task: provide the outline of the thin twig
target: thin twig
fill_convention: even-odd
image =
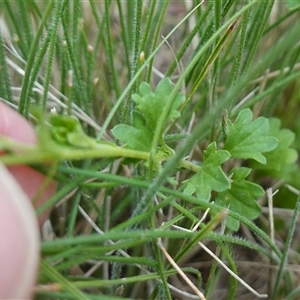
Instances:
[[[237,275],[225,264],[208,248],[202,243],[200,242],[197,243],[209,254],[224,268],[227,272],[237,280],[245,287],[257,297],[262,298],[266,298],[269,296],[266,294],[260,294],[256,291],[249,285]]]
[[[202,217],[193,228],[192,231],[195,232],[203,221],[204,221],[208,214],[210,210],[210,208],[206,209],[206,210]]]
[[[176,263],[168,253],[164,247],[161,242],[161,241],[160,237],[157,242],[158,247],[159,247],[167,259],[170,263],[176,270],[181,276],[183,279],[191,288],[195,293],[197,295],[198,295],[201,300],[206,300],[206,299],[202,293],[199,290],[185,274]]]
[[[273,205],[273,196],[272,189],[270,188],[266,190],[268,201],[269,213],[269,217],[270,235],[271,240],[274,244],[275,241],[274,228],[274,222]]]
[[[299,195],[299,190],[292,186],[288,184],[285,184],[286,187],[292,192],[297,195]]]
[[[255,295],[260,298],[266,298],[269,296],[266,294],[260,294],[256,291],[249,285],[237,275],[228,267],[209,249],[202,243],[198,241],[198,245],[201,247],[217,261],[227,272],[237,280],[251,292]],[[182,230],[182,231],[191,232],[191,230],[177,226],[176,227],[176,228]]]
[[[273,197],[272,188],[268,188],[266,192],[268,201],[269,215],[269,221],[270,237],[273,244],[275,242],[274,225],[273,203]],[[272,281],[273,273],[270,268],[268,274],[269,277],[268,284],[268,290],[270,294],[272,290]],[[270,249],[271,254],[273,257],[274,252]],[[270,264],[272,264],[272,261],[270,257]]]

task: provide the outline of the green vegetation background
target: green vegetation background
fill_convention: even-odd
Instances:
[[[272,299],[299,299],[299,235],[297,229],[299,174],[298,159],[300,126],[299,117],[300,39],[299,1],[139,1],[66,1],[6,1],[0,1],[1,21],[0,64],[0,97],[36,125],[40,133],[40,145],[26,156],[9,154],[0,160],[8,164],[27,162],[59,182],[57,193],[44,205],[38,209],[37,215],[54,205],[51,219],[53,239],[41,242],[42,257],[39,281],[36,288],[36,299],[200,299],[188,283],[187,277],[207,299],[254,299],[266,293]],[[239,277],[230,276],[205,250],[205,244]],[[186,276],[180,276],[163,251],[167,252]],[[275,232],[270,232],[269,211],[275,216]],[[265,191],[269,188],[277,194],[267,197]],[[55,108],[58,117],[49,117]],[[42,164],[51,157],[52,165]],[[209,208],[208,216],[198,223]],[[200,229],[191,231],[197,223]]]

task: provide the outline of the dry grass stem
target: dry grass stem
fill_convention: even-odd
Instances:
[[[206,299],[202,293],[199,290],[192,282],[184,273],[172,258],[168,253],[164,247],[161,242],[161,241],[160,237],[157,242],[158,247],[159,247],[165,256],[172,266],[173,266],[183,279],[191,288],[195,293],[197,295],[198,295],[201,300],[206,300]]]

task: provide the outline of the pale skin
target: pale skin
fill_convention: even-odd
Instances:
[[[34,197],[45,180],[45,176],[33,169],[25,165],[11,166],[6,168],[1,162],[0,157],[0,264],[1,268],[0,277],[0,299],[31,299],[33,286],[35,286],[40,256],[39,253],[39,228],[48,216],[49,211],[46,212],[37,219],[34,207],[31,201]],[[37,140],[34,128],[21,116],[16,112],[0,102],[0,135],[8,137],[25,143],[36,144]],[[38,200],[35,206],[37,207],[43,203],[54,193],[56,186],[55,182],[52,181]]]

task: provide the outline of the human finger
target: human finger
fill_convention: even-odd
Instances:
[[[0,255],[0,264],[1,268],[0,277],[0,299],[31,299],[32,288],[36,280],[39,258],[39,228],[35,212],[28,197],[8,170],[0,163]]]

